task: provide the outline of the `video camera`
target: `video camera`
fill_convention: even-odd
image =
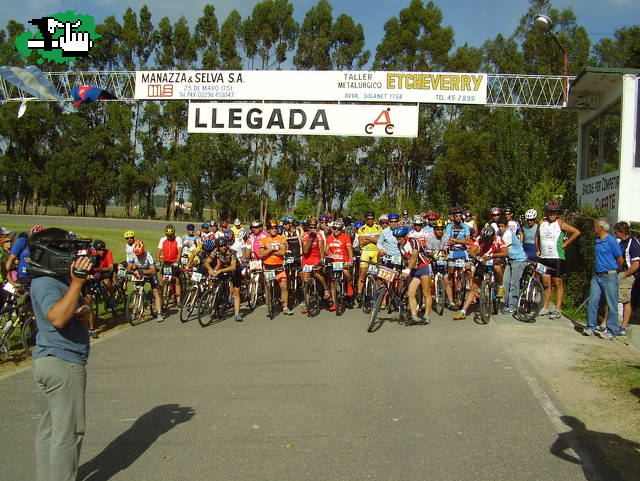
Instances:
[[[45,243],[41,242],[37,242],[30,246],[30,252],[29,265],[26,269],[26,274],[35,277],[49,276],[52,277],[68,277],[70,274],[70,265],[79,257],[89,257],[92,261],[92,267],[97,268],[100,264],[99,256],[90,253],[91,239],[64,239],[62,240],[49,241]],[[79,270],[74,270],[74,275],[81,277],[86,277],[90,272]]]

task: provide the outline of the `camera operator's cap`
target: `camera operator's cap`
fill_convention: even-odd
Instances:
[[[11,231],[4,227],[0,227],[0,235],[8,235],[12,232]]]
[[[237,217],[234,221],[234,225],[238,226],[241,225],[241,222]]]

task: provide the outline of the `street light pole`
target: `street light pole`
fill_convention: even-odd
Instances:
[[[560,41],[557,35],[553,31],[553,21],[547,16],[539,13],[534,19],[534,24],[540,31],[547,32],[551,35],[563,53],[563,73],[564,77],[563,86],[563,101],[566,105],[568,101],[568,51],[564,45]]]

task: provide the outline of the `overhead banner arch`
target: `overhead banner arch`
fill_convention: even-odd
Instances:
[[[347,71],[276,71],[264,70],[212,71],[202,70],[176,71],[136,71],[135,96],[136,100],[219,100],[240,101],[263,100],[267,101],[370,102],[397,103],[482,104],[487,103],[487,73],[427,72]]]

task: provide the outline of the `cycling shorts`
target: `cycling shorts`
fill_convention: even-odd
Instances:
[[[566,260],[555,258],[539,258],[538,262],[548,267],[547,274],[554,278],[563,278],[566,273]]]
[[[320,264],[321,260],[320,257],[314,257],[304,258],[303,256],[302,261],[302,266],[309,265],[315,266],[316,265]]]
[[[144,281],[145,283],[149,283],[152,289],[158,289],[159,285],[158,278],[156,274],[152,275],[144,275]],[[136,285],[136,281],[132,281],[133,284]]]
[[[425,276],[430,276],[430,278],[433,274],[431,265],[426,265],[417,269],[412,277],[420,279],[418,278]]]
[[[282,271],[276,273],[276,281],[279,281],[283,279],[287,279],[287,277],[286,273],[283,269]],[[264,265],[264,270],[271,270],[282,269],[284,265]]]
[[[179,265],[174,263],[164,262],[163,265],[162,273],[164,276],[164,268],[167,267],[171,267],[172,271],[172,276],[180,277],[181,273],[181,270]]]
[[[363,264],[368,265],[369,261],[376,263],[378,262],[378,254],[379,256],[377,249],[376,251],[362,250],[361,253],[361,260],[360,258],[361,265]]]

